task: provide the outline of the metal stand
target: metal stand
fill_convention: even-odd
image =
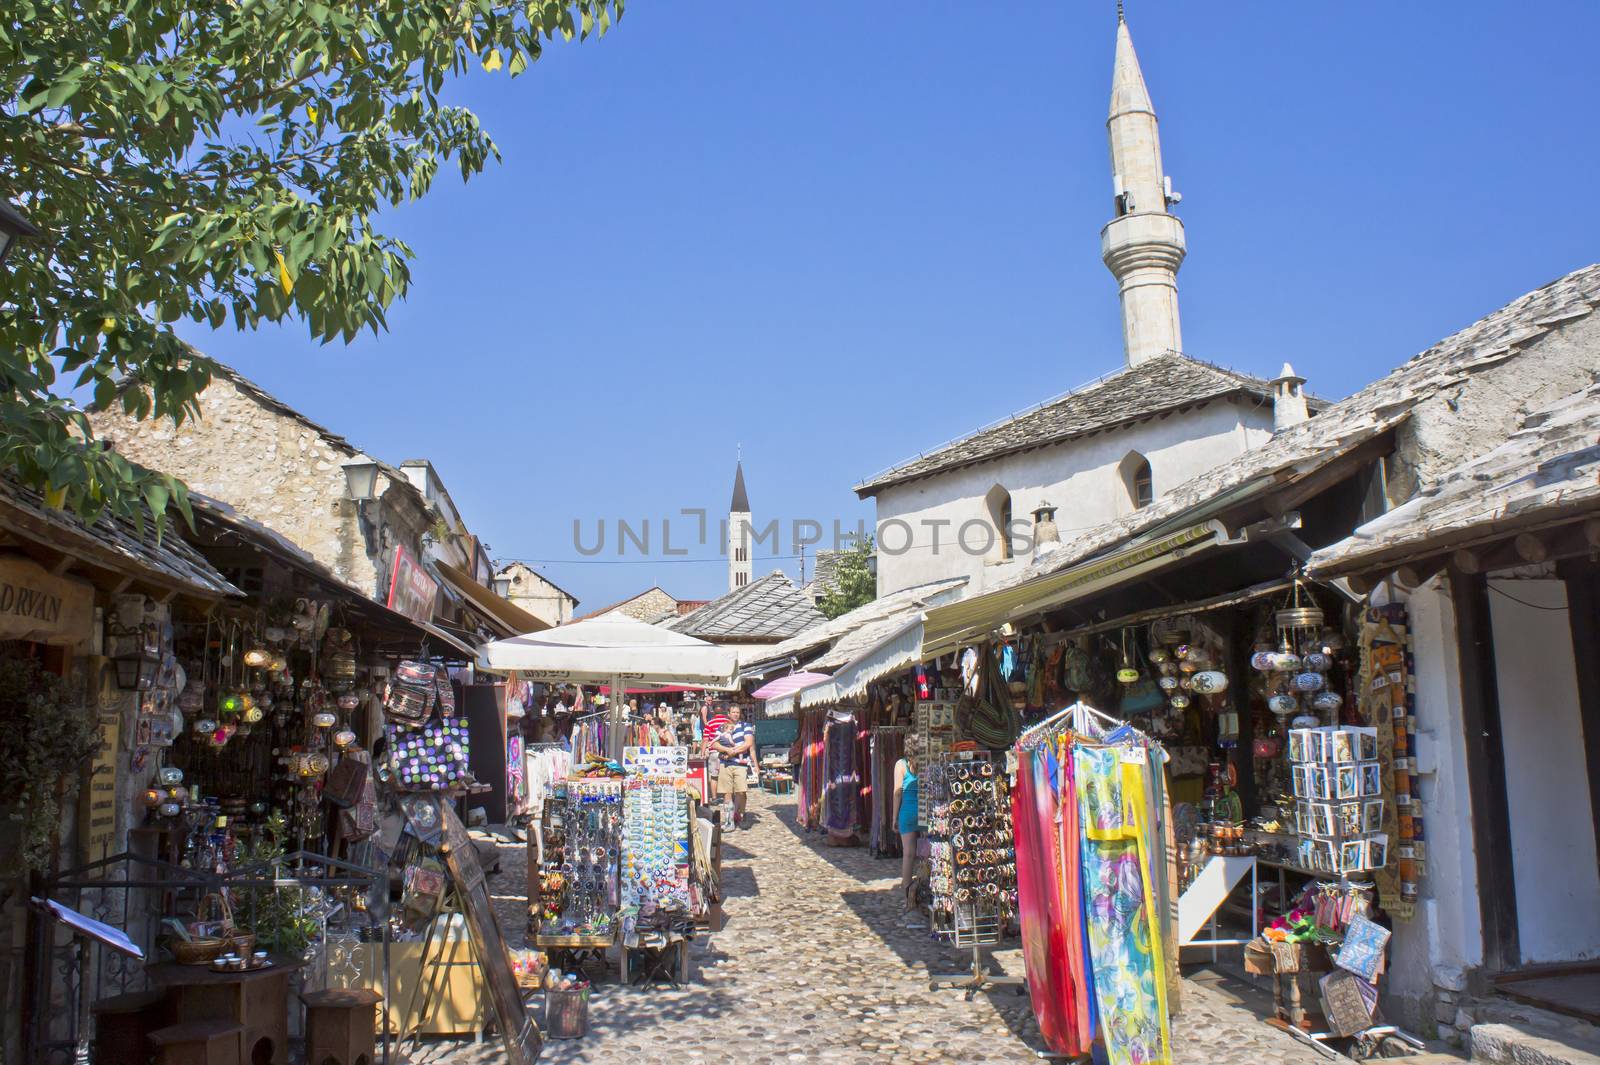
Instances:
[[[1022,978],[992,974],[990,969],[984,964],[982,953],[983,945],[975,943],[971,945],[972,963],[970,971],[956,974],[934,975],[930,981],[930,990],[951,989],[965,989],[965,1000],[971,1001],[976,993],[994,987],[1015,987],[1020,995],[1026,983]]]

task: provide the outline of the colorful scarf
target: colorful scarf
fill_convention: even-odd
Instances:
[[[1082,887],[1094,985],[1109,1065],[1171,1065],[1162,950],[1148,863],[1152,848],[1146,811],[1144,773],[1149,772],[1149,762],[1123,762],[1121,748],[1077,746],[1073,753],[1082,831]]]

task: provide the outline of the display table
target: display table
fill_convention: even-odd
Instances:
[[[148,966],[145,973],[154,984],[170,990],[173,1000],[173,1018],[176,1023],[229,1019],[244,1027],[244,1054],[246,1061],[288,1065],[289,976],[304,964],[303,960],[274,956],[264,968],[240,972],[217,971],[208,966],[162,963]]]
[[[381,1022],[392,1036],[410,1029],[426,1035],[481,1037],[489,1014],[488,996],[469,941],[463,937],[447,940],[435,940],[430,949],[429,968],[440,967],[443,973],[425,973],[421,941],[402,941],[390,943],[390,994],[380,1002]],[[382,995],[382,943],[361,943],[358,949],[357,976],[337,978],[335,989],[364,989]],[[424,1016],[408,1015],[409,1010],[421,1014],[427,979],[437,980],[433,1001]]]

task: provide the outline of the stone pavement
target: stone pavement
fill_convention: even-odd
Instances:
[[[872,858],[864,848],[831,848],[795,827],[792,798],[751,795],[752,827],[724,837],[725,930],[695,943],[691,984],[680,992],[667,987],[620,989],[610,982],[597,985],[590,1000],[591,1033],[580,1041],[548,1041],[541,1062],[572,1063],[800,1062],[1020,1062],[1034,1060],[1041,1044],[1027,999],[1008,988],[993,989],[968,1002],[960,990],[929,991],[929,975],[964,969],[960,953],[901,923],[897,862]],[[1182,1065],[1236,1062],[1260,1065],[1324,1062],[1315,1052],[1266,1025],[1214,987],[1186,980],[1182,1015],[1174,1019],[1174,1058]],[[520,943],[525,922],[523,849],[507,847],[491,886],[509,943]],[[480,1045],[446,1041],[427,1045],[420,1061],[461,1065],[504,1061],[499,1042],[488,1038]],[[1017,976],[1023,971],[1019,948],[996,952],[997,968]]]

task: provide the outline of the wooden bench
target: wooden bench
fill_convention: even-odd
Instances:
[[[91,1007],[94,1023],[94,1061],[99,1065],[147,1065],[155,1053],[150,1040],[151,1033],[170,1024],[171,1011],[165,993],[161,991],[143,991],[118,995],[98,1000]]]
[[[248,1065],[243,1051],[244,1027],[237,1022],[229,1020],[195,1020],[159,1029],[148,1036],[157,1051],[157,1065]]]
[[[382,997],[378,992],[367,988],[305,992],[300,997],[306,1008],[305,1041],[305,1062],[311,1065],[373,1065],[375,1054],[376,1005]]]

